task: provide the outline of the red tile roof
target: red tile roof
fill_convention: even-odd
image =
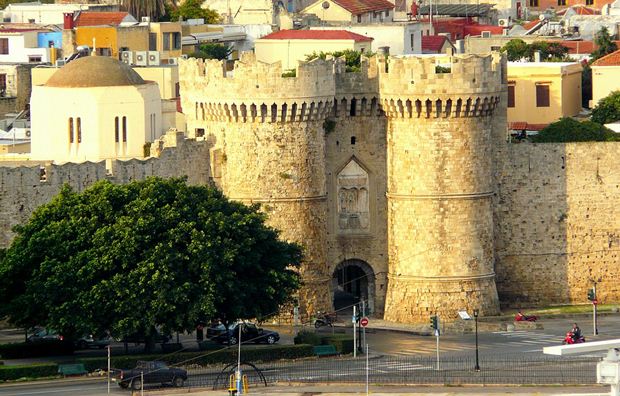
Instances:
[[[90,26],[113,25],[118,25],[127,17],[131,15],[126,12],[83,12],[78,13],[75,23],[75,27],[84,26]]]
[[[440,35],[432,35],[427,36],[422,36],[422,42],[421,40],[422,50],[437,53],[443,52],[442,51],[443,46],[447,39],[447,37]]]
[[[540,131],[545,128],[549,124],[532,124],[525,122],[521,122],[517,121],[519,122],[510,122],[509,125],[509,129],[512,130],[523,130],[536,131]]]
[[[358,42],[372,41],[372,38],[348,31],[344,30],[280,30],[282,31],[274,32],[261,38],[266,39],[285,40],[289,39],[302,40],[351,40]]]
[[[351,13],[356,15],[374,11],[380,11],[388,9],[392,9],[395,7],[394,4],[386,0],[331,0],[335,3],[339,5]]]
[[[620,50],[618,50],[605,56],[600,58],[594,62],[593,61],[592,66],[620,66]]]
[[[490,31],[492,35],[499,35],[503,34],[504,28],[500,26],[490,25],[464,25],[464,37],[469,35],[474,36],[480,36],[483,31]]]
[[[526,22],[522,25],[525,30],[528,30],[532,28],[538,24],[539,22],[540,24],[540,20],[534,20]]]
[[[580,4],[578,4],[556,12],[556,15],[561,16],[565,14],[569,9],[571,9],[576,12],[577,15],[597,15],[601,13],[597,10],[593,9]]]
[[[593,41],[580,41],[571,40],[567,41],[560,41],[558,42],[569,49],[569,54],[579,54],[584,55],[589,54],[593,52],[595,48]],[[620,47],[620,41],[614,41],[619,49]]]

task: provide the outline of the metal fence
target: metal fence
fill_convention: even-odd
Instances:
[[[364,356],[354,359],[350,357],[311,359],[289,362],[255,363],[255,368],[248,364],[242,364],[243,374],[247,376],[250,387],[263,386],[280,382],[317,383],[364,383],[368,375],[369,384],[393,384],[397,385],[420,384],[460,385],[465,384],[529,384],[533,385],[554,384],[596,384],[596,363],[600,360],[595,358],[567,358],[548,356],[539,357],[501,356],[485,357],[480,359],[480,371],[475,371],[475,358],[465,357],[451,357],[440,360],[439,370],[435,358],[424,356],[380,356],[368,358],[368,367]],[[187,366],[189,376],[185,386],[196,388],[206,388],[223,389],[229,387],[229,376],[234,373],[236,365],[203,368]]]

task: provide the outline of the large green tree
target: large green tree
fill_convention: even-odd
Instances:
[[[222,60],[227,59],[229,55],[233,52],[232,48],[227,45],[223,44],[213,43],[200,44],[197,51],[191,54],[192,57],[204,59],[213,59]]]
[[[16,237],[0,263],[0,316],[21,327],[42,325],[55,329],[70,338],[86,333],[102,333],[109,330],[114,336],[137,334],[153,337],[156,326],[168,331],[192,330],[199,321],[222,316],[229,320],[267,316],[277,312],[279,306],[286,303],[300,284],[296,269],[302,258],[300,246],[279,240],[277,231],[264,224],[265,216],[255,207],[229,201],[217,190],[203,186],[188,186],[183,179],[150,179],[120,186],[102,180],[79,194],[66,186],[51,202],[38,208],[26,224],[15,227]]]
[[[559,143],[574,142],[597,141],[620,141],[620,136],[602,125],[592,121],[578,121],[572,118],[562,118],[562,119],[549,125],[540,131],[538,135],[532,137],[532,142],[545,143]]]
[[[605,25],[596,34],[594,38],[595,49],[591,54],[591,62],[592,62],[600,58],[617,50],[617,46]]]
[[[199,19],[203,18],[206,24],[216,24],[221,21],[221,17],[217,12],[217,11],[202,7],[204,0],[185,0],[178,6],[171,7],[171,19],[176,21],[178,20]]]

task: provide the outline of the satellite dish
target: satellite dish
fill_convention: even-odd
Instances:
[[[322,4],[322,8],[324,9],[328,9],[330,7],[330,3],[328,1],[324,1]]]

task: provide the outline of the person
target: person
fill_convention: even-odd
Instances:
[[[581,331],[577,323],[573,323],[573,326],[571,331],[572,333],[572,337],[574,342],[576,342],[580,339],[581,335]]]

